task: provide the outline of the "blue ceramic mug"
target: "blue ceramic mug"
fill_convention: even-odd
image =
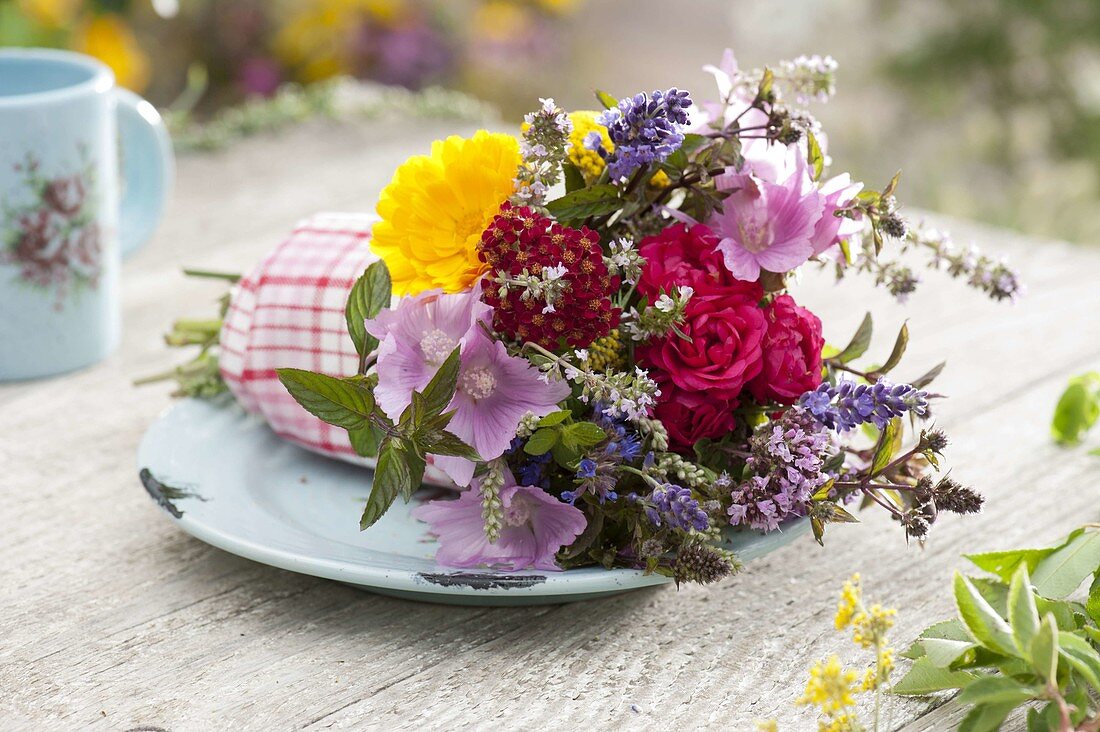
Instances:
[[[119,339],[119,275],[121,254],[136,249],[150,237],[162,215],[173,174],[172,145],[154,107],[130,92],[116,88],[112,70],[92,58],[71,52],[36,49],[0,49],[0,381],[46,376],[73,370],[99,361],[113,350]],[[120,153],[124,191],[120,191]]]

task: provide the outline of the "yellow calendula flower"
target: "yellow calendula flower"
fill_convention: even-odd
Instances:
[[[99,59],[109,66],[114,72],[119,85],[137,91],[143,90],[149,81],[150,65],[148,56],[142,51],[131,29],[121,17],[113,14],[106,14],[93,17],[78,29],[73,44],[74,49]]]
[[[450,293],[466,290],[487,267],[478,257],[478,242],[502,204],[514,191],[514,180],[520,160],[518,141],[513,136],[480,130],[471,138],[452,137],[433,143],[430,154],[411,157],[397,169],[392,180],[381,193],[377,211],[382,220],[374,226],[371,245],[374,252],[384,259],[390,271],[395,295],[407,295],[438,287]]]
[[[581,173],[588,184],[597,179],[604,170],[605,162],[598,152],[585,148],[584,141],[590,132],[597,132],[600,136],[603,148],[609,153],[613,152],[615,147],[609,136],[607,128],[597,122],[600,113],[588,110],[574,111],[568,115],[573,127],[569,138],[568,159]],[[656,188],[663,188],[671,182],[664,171],[658,171],[650,178],[649,185]]]
[[[861,681],[858,672],[843,667],[838,656],[834,654],[825,662],[817,662],[810,668],[810,676],[803,695],[796,703],[817,706],[825,715],[832,715],[854,705],[855,701],[854,695]]]

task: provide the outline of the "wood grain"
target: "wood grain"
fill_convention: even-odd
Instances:
[[[206,314],[220,288],[176,275],[182,264],[239,271],[250,266],[300,218],[319,210],[368,210],[398,161],[447,131],[438,123],[312,124],[215,154],[181,159],[177,192],[168,219],[153,244],[125,265],[125,337],[120,351],[98,367],[50,381],[0,386],[0,629],[0,727],[15,729],[161,729],[685,728],[750,729],[755,718],[778,718],[785,730],[814,729],[812,712],[795,706],[811,661],[834,652],[853,662],[860,656],[831,626],[836,592],[851,571],[862,571],[869,596],[899,607],[898,644],[952,611],[947,582],[961,552],[1045,542],[1100,516],[1100,461],[1050,445],[1047,425],[1053,404],[1068,375],[1100,365],[1100,289],[1096,282],[1100,251],[1026,239],[953,221],[950,227],[1021,266],[1032,292],[1017,307],[992,303],[935,273],[903,309],[862,281],[835,287],[828,275],[807,272],[795,295],[823,317],[830,341],[845,341],[867,309],[874,309],[879,333],[870,357],[885,358],[899,323],[908,317],[913,344],[898,377],[915,376],[945,357],[950,366],[936,387],[953,396],[937,409],[937,420],[954,438],[948,455],[956,477],[985,491],[989,506],[979,518],[943,520],[926,548],[907,547],[898,530],[881,516],[867,516],[864,525],[830,528],[825,551],[807,539],[751,564],[746,572],[715,587],[648,590],[598,602],[528,609],[451,608],[390,599],[256,564],[215,550],[178,532],[148,499],[137,480],[134,453],[143,430],[169,402],[167,387],[132,388],[129,381],[170,364],[159,335],[173,317]],[[892,699],[886,707],[891,729],[938,730],[957,722],[958,710],[933,711],[943,700]]]

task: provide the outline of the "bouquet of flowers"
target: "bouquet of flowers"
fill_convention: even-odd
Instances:
[[[801,58],[768,70],[742,71],[728,51],[719,67],[707,67],[718,81],[717,101],[699,104],[676,88],[619,99],[598,91],[603,110],[566,112],[548,98],[527,118],[519,136],[481,131],[468,138],[451,137],[403,163],[381,195],[373,228],[359,220],[322,218],[305,224],[255,274],[241,281],[221,332],[221,373],[245,407],[264,413],[276,430],[317,450],[375,460],[373,485],[360,524],[367,530],[399,499],[411,500],[429,468],[444,473],[459,489],[458,497],[431,501],[413,510],[438,539],[437,562],[454,567],[558,569],[587,565],[634,567],[700,583],[715,581],[738,569],[737,558],[717,545],[726,530],[774,531],[808,520],[819,543],[829,522],[853,522],[852,505],[877,506],[892,515],[907,537],[922,541],[940,512],[975,513],[983,498],[950,477],[936,477],[947,439],[942,430],[921,428],[937,395],[926,390],[940,369],[903,384],[888,378],[903,358],[910,334],[903,327],[885,364],[857,368],[873,334],[869,314],[846,348],[825,345],[820,318],[798,304],[786,288],[794,271],[813,268],[840,279],[862,271],[903,299],[919,281],[906,264],[883,256],[890,250],[917,254],[997,299],[1015,298],[1021,286],[1007,265],[951,246],[945,235],[910,228],[898,213],[895,179],[878,192],[841,175],[829,175],[824,135],[805,105],[833,94],[835,65],[830,58]],[[268,343],[253,332],[264,298],[285,308],[262,326],[305,335],[302,344]],[[207,352],[184,391],[218,391]],[[218,333],[179,324],[174,339],[211,346]]]

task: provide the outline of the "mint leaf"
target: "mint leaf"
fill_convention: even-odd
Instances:
[[[595,91],[595,95],[597,99],[605,109],[610,109],[617,106],[618,100],[610,94],[604,91],[596,89]]]
[[[325,375],[298,369],[285,368],[276,370],[278,377],[292,397],[305,409],[327,423],[350,430],[359,429],[366,426],[375,406],[375,400],[371,391],[360,384]]]
[[[361,428],[348,430],[349,441],[356,454],[362,457],[374,457],[378,454],[379,445],[383,435],[381,431],[374,425],[369,424]]]
[[[459,457],[474,461],[481,461],[481,458],[476,450],[449,431],[443,431],[434,435],[431,440],[419,443],[423,451],[434,455]]]
[[[345,309],[345,316],[349,332],[357,352],[361,358],[378,346],[378,340],[366,333],[364,321],[375,316],[390,304],[392,293],[392,285],[389,272],[384,262],[380,261],[371,264],[354,284],[350,292]]]
[[[873,332],[873,320],[871,314],[867,313],[849,344],[835,357],[835,360],[841,363],[847,363],[862,356],[867,350],[870,344]]]
[[[548,427],[558,425],[568,419],[571,415],[570,410],[561,410],[552,412],[541,418],[538,422],[538,427]]]
[[[381,445],[374,474],[372,489],[360,521],[361,530],[367,529],[386,513],[399,494],[412,494],[412,477],[410,468],[396,438],[387,438]]]
[[[559,222],[567,223],[587,218],[591,216],[598,216],[608,214],[618,210],[622,205],[623,201],[619,197],[619,192],[616,186],[609,184],[600,184],[576,190],[546,204],[547,211]]]
[[[564,444],[573,447],[585,447],[594,445],[607,439],[607,433],[597,424],[590,422],[580,422],[562,427],[561,438]]]
[[[910,382],[911,385],[918,389],[923,389],[935,380],[942,372],[946,366],[946,362],[941,362],[920,377]]]
[[[880,435],[872,460],[870,475],[875,476],[885,469],[890,463],[900,446],[902,434],[902,425],[900,416],[890,420]]]
[[[455,394],[460,363],[460,348],[456,347],[443,362],[431,380],[422,391],[424,413],[426,417],[439,415],[449,406]]]
[[[909,340],[909,333],[907,324],[903,324],[899,332],[892,350],[885,364],[873,371],[872,374],[877,377],[886,374],[895,368],[900,362],[907,348]]]
[[[524,446],[524,453],[535,456],[542,455],[551,450],[557,443],[559,439],[559,430],[548,427],[539,429],[529,437]]]

